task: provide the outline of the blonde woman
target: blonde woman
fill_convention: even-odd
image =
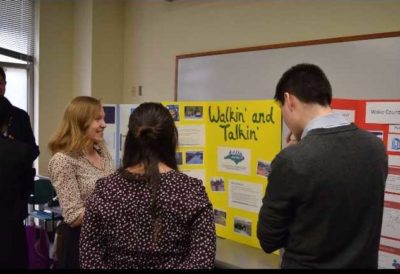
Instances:
[[[65,224],[63,231],[63,241],[62,254],[60,265],[61,268],[79,268],[79,244],[80,230],[85,210],[85,200],[93,191],[97,180],[108,175],[113,172],[112,159],[105,145],[103,136],[106,126],[104,118],[105,114],[100,101],[94,98],[86,96],[80,96],[73,99],[68,105],[65,111],[61,124],[50,141],[48,146],[52,156],[49,163],[48,168],[50,178],[58,196]]]

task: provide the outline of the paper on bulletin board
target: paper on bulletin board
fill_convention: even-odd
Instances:
[[[380,239],[379,254],[378,268],[381,269],[395,269],[400,270],[400,241],[383,237]]]
[[[365,123],[378,124],[400,124],[400,102],[395,102],[381,101],[379,102],[366,102]]]
[[[345,118],[346,121],[350,123],[354,123],[355,121],[355,110],[351,110],[337,109],[333,109],[333,112],[342,114],[343,118]]]
[[[388,164],[389,166],[398,167],[400,168],[400,155],[388,155]]]
[[[400,195],[389,193],[385,193],[385,203],[382,224],[382,229],[380,242],[379,249],[379,255],[378,268],[385,269],[400,269]]]
[[[386,182],[385,189],[386,192],[395,193],[400,195],[400,167],[398,168],[393,167],[389,167],[389,170]]]
[[[382,227],[381,236],[385,236],[400,241],[400,195],[386,193],[385,195],[384,210],[383,214]]]

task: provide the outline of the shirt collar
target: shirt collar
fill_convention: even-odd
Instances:
[[[302,140],[312,129],[321,128],[331,128],[351,124],[347,121],[346,121],[342,114],[335,112],[333,112],[323,116],[319,116],[311,120],[306,126],[303,131],[301,138]]]

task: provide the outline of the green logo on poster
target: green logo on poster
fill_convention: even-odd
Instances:
[[[229,154],[228,155],[224,157],[224,159],[228,159],[233,161],[236,165],[245,159],[245,158],[241,152],[239,151],[229,151]]]

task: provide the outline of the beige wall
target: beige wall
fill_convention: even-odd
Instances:
[[[162,0],[127,0],[125,34],[124,102],[142,102],[152,100],[174,100],[175,56],[183,54],[271,44],[316,39],[394,31],[400,31],[400,1],[396,0],[248,0],[177,0],[170,3]],[[132,88],[139,85],[143,87],[143,97],[132,96]]]
[[[93,57],[92,59],[93,23],[92,0],[73,0],[73,21],[71,22],[73,25],[73,49],[72,47],[73,68],[72,72],[73,76],[72,80],[73,86],[73,97],[81,95],[91,95],[92,85],[92,65]]]
[[[47,174],[47,165],[49,157],[47,146],[48,141],[59,121],[66,102],[70,101],[72,88],[72,66],[73,60],[72,56],[73,42],[73,13],[72,15],[73,6],[71,1],[65,0],[51,1],[53,0],[46,0],[39,3],[39,10],[40,16],[39,23],[38,36],[40,43],[37,49],[39,59],[36,73],[38,77],[37,89],[35,91],[38,95],[36,104],[39,110],[37,117],[38,122],[35,126],[39,128],[39,133],[37,138],[41,153],[39,157],[39,173],[44,175]]]
[[[116,103],[122,101],[123,37],[123,11],[124,1],[115,0],[39,0],[38,4],[37,55],[39,59],[36,68],[36,75],[39,75],[34,92],[38,95],[35,103],[38,131],[38,139],[41,152],[38,163],[39,173],[43,175],[47,175],[47,166],[50,156],[47,146],[49,140],[61,120],[66,104],[74,97],[80,95],[90,95],[98,98],[102,98],[104,103]]]
[[[78,16],[72,0],[41,0],[40,19],[39,102],[39,134],[41,151],[39,171],[45,175],[49,156],[46,147],[49,134],[61,118],[64,106],[74,95],[73,88],[90,83],[90,94],[96,97],[101,97],[105,103],[126,103],[169,100],[174,100],[175,57],[182,54],[307,40],[394,31],[400,31],[400,1],[396,0],[207,0],[177,0],[170,2],[163,0],[84,0],[91,2],[87,16],[92,16],[92,33],[78,39],[81,34],[76,32],[89,27],[82,25],[84,20],[78,23],[76,18],[85,18],[83,13]],[[87,76],[78,78],[76,69],[83,57],[78,58],[76,54],[84,51],[91,52],[91,57],[87,55],[90,65],[84,63],[80,65],[91,71]],[[142,86],[143,95],[138,97],[137,90],[138,85]],[[91,46],[81,42],[91,36]],[[83,43],[87,46],[79,49]]]
[[[99,98],[106,103],[122,103],[123,70],[123,36],[124,24],[123,1],[115,0],[93,0],[93,29],[92,82],[92,96]]]

